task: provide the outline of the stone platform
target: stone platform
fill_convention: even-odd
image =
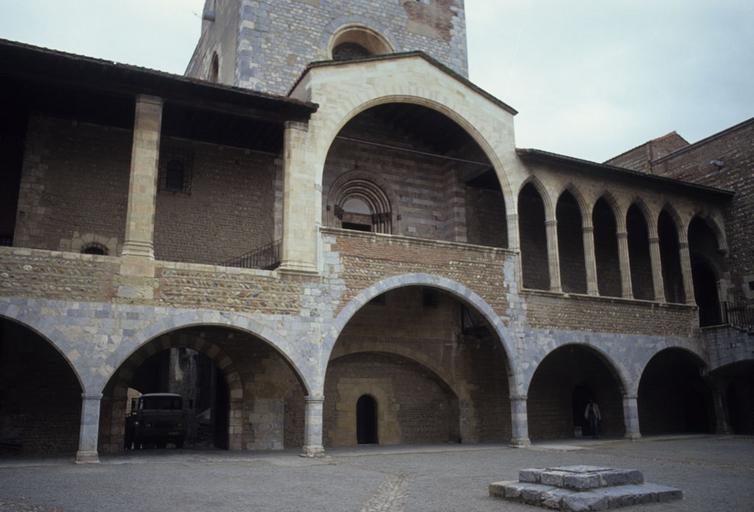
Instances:
[[[519,472],[519,481],[496,482],[490,485],[489,492],[491,496],[557,510],[572,512],[600,511],[635,505],[677,500],[682,498],[682,492],[674,488],[644,482],[643,474],[639,470],[621,469],[581,465],[583,466],[565,466],[541,469],[524,469]]]

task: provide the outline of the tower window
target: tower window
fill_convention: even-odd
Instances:
[[[367,49],[360,45],[355,43],[350,43],[346,42],[339,45],[333,49],[333,60],[355,60],[369,57],[371,54]]]

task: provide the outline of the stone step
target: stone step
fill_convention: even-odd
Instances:
[[[556,510],[571,512],[601,511],[635,505],[665,502],[682,499],[682,491],[671,487],[649,483],[622,485],[597,488],[585,491],[580,491],[536,483],[509,481],[490,484],[489,491],[490,496],[497,497]]]
[[[644,482],[643,474],[639,470],[629,469],[616,469],[604,467],[581,465],[577,466],[563,466],[539,469],[524,469],[519,472],[519,482],[534,483],[581,491],[605,487],[634,484],[640,484]]]

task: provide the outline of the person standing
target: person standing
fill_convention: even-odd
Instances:
[[[590,428],[593,438],[596,439],[599,437],[599,425],[601,421],[601,415],[600,410],[598,404],[594,400],[590,399],[585,409],[584,416]]]

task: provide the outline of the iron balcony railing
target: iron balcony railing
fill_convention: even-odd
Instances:
[[[277,240],[263,246],[255,249],[238,257],[228,260],[222,263],[223,266],[253,269],[272,270],[278,267],[281,261],[281,240]]]
[[[754,304],[750,304],[730,302],[723,303],[724,322],[729,325],[736,328],[750,332],[754,332]]]

